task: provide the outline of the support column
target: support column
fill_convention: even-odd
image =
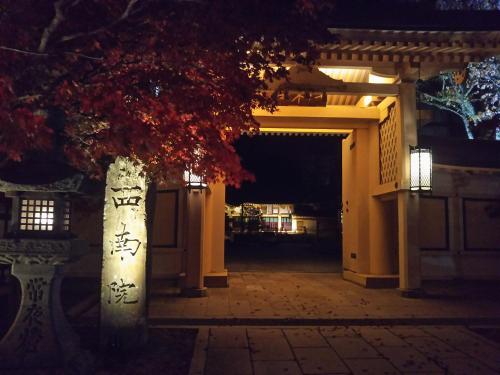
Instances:
[[[421,269],[420,252],[418,238],[419,195],[410,192],[410,145],[417,145],[416,98],[416,86],[414,80],[407,80],[400,84],[401,124],[400,160],[401,174],[400,182],[401,186],[397,194],[398,206],[398,233],[399,255],[400,289],[403,295],[411,297],[419,294],[421,286]]]
[[[399,263],[399,287],[403,296],[412,297],[420,294],[421,282],[421,270],[420,251],[418,241],[418,195],[410,193],[409,191],[398,191],[398,221]]]
[[[189,297],[202,297],[207,295],[207,291],[204,285],[203,274],[203,256],[204,234],[205,208],[205,190],[191,189],[187,191],[187,203],[186,240],[186,276],[184,282],[183,294]]]
[[[210,186],[210,191],[206,198],[204,257],[204,274],[205,286],[212,288],[219,288],[228,287],[228,272],[225,266],[225,185],[222,183],[216,183]]]

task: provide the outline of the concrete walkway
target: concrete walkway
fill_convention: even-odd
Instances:
[[[287,328],[209,327],[200,328],[189,375],[279,375],[328,374],[378,375],[383,374],[420,374],[487,375],[500,373],[500,346],[460,326],[448,326],[444,327],[428,326],[412,327],[404,326],[382,327],[330,327]]]
[[[401,320],[410,319],[417,323],[420,318],[423,324],[441,324],[441,319],[448,324],[454,320],[458,323],[466,319],[465,325],[476,319],[500,320],[500,286],[496,283],[487,284],[481,283],[451,284],[450,282],[425,284],[426,297],[415,299],[403,298],[396,289],[366,289],[342,279],[340,274],[326,273],[295,273],[243,272],[230,274],[230,288],[208,290],[208,297],[191,299],[182,297],[162,296],[153,298],[150,303],[149,318],[153,324],[254,324],[267,325],[300,324],[313,325],[336,324],[361,324],[354,322],[363,320],[367,324],[396,324],[392,320]]]

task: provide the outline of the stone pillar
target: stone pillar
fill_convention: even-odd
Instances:
[[[186,237],[186,276],[184,282],[183,294],[190,297],[201,297],[206,296],[207,291],[204,285],[203,274],[204,223],[205,219],[205,190],[195,189],[189,189],[187,193]]]
[[[403,295],[408,296],[418,294],[421,284],[421,270],[420,253],[418,237],[419,198],[418,193],[411,193],[409,189],[410,185],[410,145],[417,145],[416,102],[416,87],[414,81],[404,81],[400,85],[401,125],[401,151],[400,164],[401,170],[400,189],[397,194],[398,208],[398,233],[399,255],[400,289]]]
[[[66,366],[67,367],[78,367],[82,370],[91,363],[90,357],[85,360],[79,349],[79,341],[69,325],[63,312],[60,300],[60,287],[62,279],[62,266],[49,264],[25,264],[13,263],[12,268],[12,273],[20,282],[22,294],[20,307],[13,325],[0,343],[0,368],[49,368]]]
[[[147,242],[146,209],[145,205],[147,189],[146,179],[142,173],[142,168],[134,163],[129,159],[120,157],[108,168],[106,183],[103,232],[103,262],[101,284],[101,340],[100,345],[103,350],[125,350],[138,347],[145,343],[147,338],[146,303],[146,256]]]

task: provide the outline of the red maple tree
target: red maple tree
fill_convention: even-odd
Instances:
[[[110,161],[121,155],[143,162],[150,176],[157,180],[178,178],[185,169],[204,176],[209,180],[222,179],[225,183],[238,185],[241,180],[251,176],[242,168],[232,144],[242,132],[254,131],[258,125],[252,115],[254,108],[274,109],[274,100],[265,94],[265,81],[285,77],[287,60],[310,65],[318,55],[315,46],[331,37],[320,17],[326,6],[312,0],[240,0],[236,1],[218,0],[57,0],[53,1],[5,0],[0,7],[0,151],[7,159],[20,160],[32,150],[50,150],[62,143],[67,162],[94,177],[102,177]]]

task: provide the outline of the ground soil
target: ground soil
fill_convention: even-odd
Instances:
[[[198,329],[194,328],[150,328],[148,344],[139,350],[123,354],[115,353],[99,354],[98,345],[99,333],[97,327],[78,327],[76,331],[81,340],[81,347],[89,351],[94,364],[92,369],[87,373],[99,375],[146,375],[155,374],[184,375],[188,374]],[[51,375],[86,374],[74,369],[33,369],[6,371],[8,370],[0,370],[1,375]]]

